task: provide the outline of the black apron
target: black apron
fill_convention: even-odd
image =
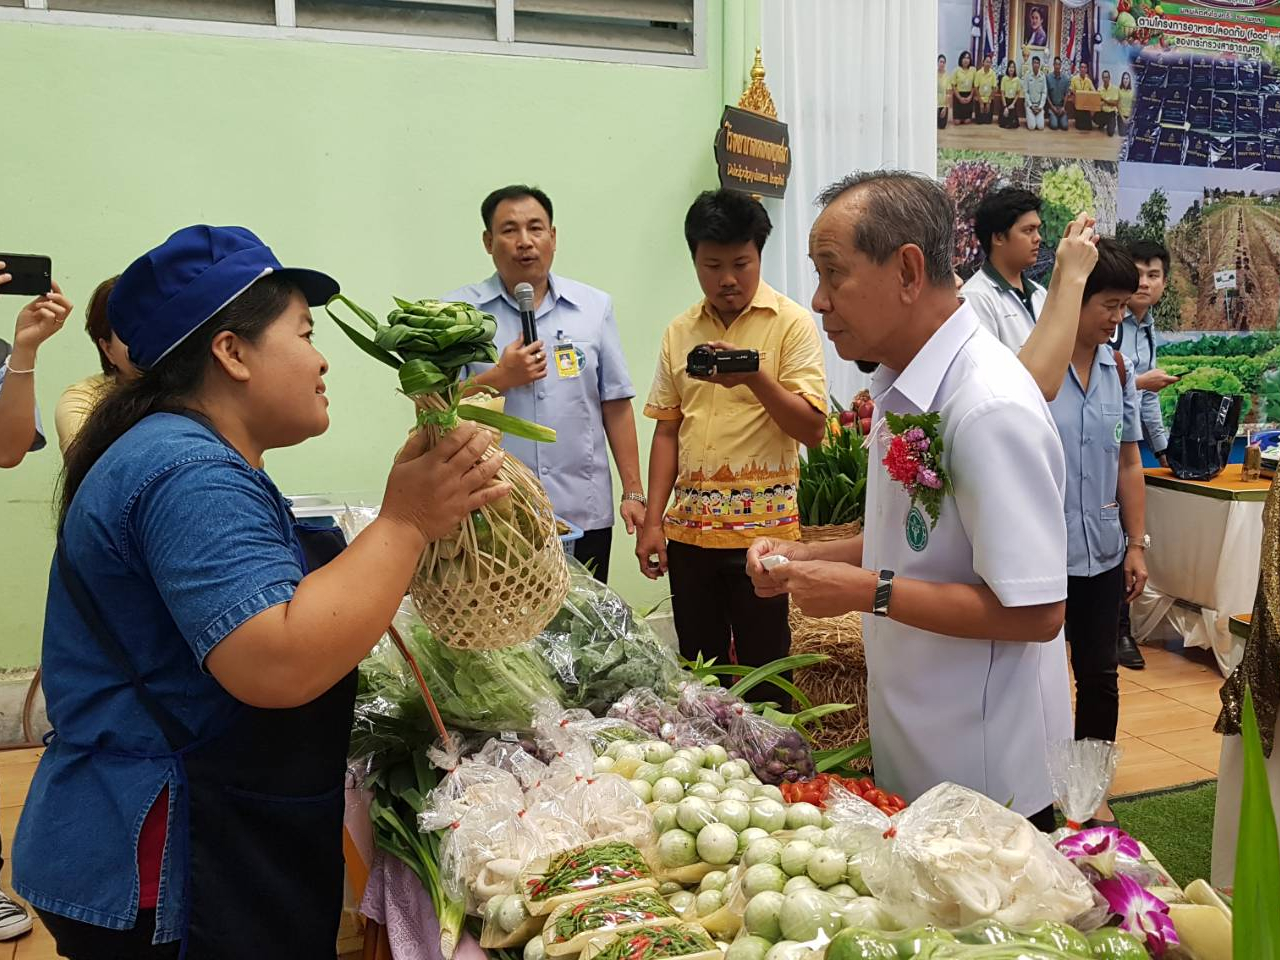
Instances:
[[[60,530],[57,554],[60,575],[78,611],[103,651],[132,684],[143,707],[160,728],[178,761],[182,779],[179,801],[187,803],[189,828],[187,864],[174,863],[169,884],[183,884],[186,906],[182,956],[188,960],[235,960],[254,957],[312,959],[334,957],[343,896],[342,828],[344,809],[344,779],[357,680],[355,669],[313,702],[297,708],[273,710],[241,705],[224,731],[201,742],[149,691],[123,645],[105,623],[70,559]],[[309,528],[293,520],[295,547],[305,574],[320,568],[346,547],[340,530]],[[206,427],[226,443],[204,416],[183,413]]]

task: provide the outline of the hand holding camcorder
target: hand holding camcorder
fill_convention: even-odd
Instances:
[[[708,344],[699,344],[688,353],[686,370],[689,376],[697,378],[708,378],[724,374],[754,373],[759,370],[759,351],[748,349],[717,349]]]

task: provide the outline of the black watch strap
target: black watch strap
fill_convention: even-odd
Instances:
[[[872,612],[876,617],[887,617],[892,594],[892,582],[895,575],[893,571],[881,570],[875,594],[874,606]]]

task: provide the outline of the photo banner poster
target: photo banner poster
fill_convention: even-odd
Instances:
[[[1044,281],[1052,273],[1054,249],[1072,216],[1084,209],[1097,218],[1100,232],[1123,240],[1158,239],[1171,251],[1172,265],[1166,294],[1155,311],[1161,367],[1183,379],[1160,395],[1168,420],[1182,390],[1203,388],[1245,396],[1240,430],[1251,433],[1280,422],[1280,15],[1280,2],[1217,0],[1183,3],[1142,0],[939,0],[938,169],[957,205],[957,271],[968,278],[984,258],[972,229],[972,213],[983,194],[1000,185],[1024,186],[1042,196],[1043,244],[1032,277]]]

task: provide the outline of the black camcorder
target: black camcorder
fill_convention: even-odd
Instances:
[[[690,376],[702,378],[714,376],[718,374],[749,373],[759,371],[759,352],[749,349],[717,350],[706,344],[701,344],[692,348],[687,357],[687,372]]]

